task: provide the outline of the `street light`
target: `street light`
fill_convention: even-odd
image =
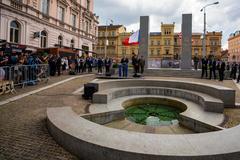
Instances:
[[[106,22],[106,26],[105,39],[105,59],[107,56],[107,51],[108,41],[107,37],[108,39],[107,34],[107,28],[109,20],[111,23],[109,24],[113,24],[113,20],[109,19],[107,19]]]
[[[206,9],[209,5],[210,6],[219,4],[219,2],[213,2],[215,3],[208,4],[201,9],[201,10],[199,11],[204,12],[204,26],[203,41],[203,51],[202,56],[205,57],[206,55]]]

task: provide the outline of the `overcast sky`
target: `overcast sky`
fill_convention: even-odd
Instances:
[[[199,10],[207,4],[212,3],[217,1],[215,0],[95,0],[95,10],[96,14],[100,17],[100,25],[105,25],[108,18],[114,20],[114,24],[122,24],[127,27],[127,31],[135,31],[139,29],[139,17],[143,15],[150,15],[150,32],[160,32],[160,28],[161,22],[166,23],[171,23],[175,22],[176,26],[175,31],[180,33],[181,29],[181,15],[184,13],[193,13],[193,32],[203,32],[203,13]],[[223,47],[226,48],[227,46],[227,40],[230,34],[231,33],[240,30],[240,0],[219,0],[220,4],[219,5],[211,6],[207,8],[207,31],[223,31]]]

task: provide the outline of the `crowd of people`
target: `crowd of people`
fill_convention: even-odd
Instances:
[[[232,80],[237,80],[237,84],[238,83],[240,82],[240,63],[238,64],[235,62],[233,62],[231,66],[229,65],[231,64],[227,63],[227,70],[231,70],[230,74],[230,78],[234,79]]]
[[[134,77],[138,77],[140,75],[138,75],[139,73],[142,74],[144,73],[145,61],[144,57],[143,56],[139,57],[139,56],[133,53],[132,59],[132,63],[134,71]]]
[[[34,54],[26,53],[6,55],[0,50],[0,67],[6,66],[29,65],[33,65],[46,64],[49,66],[49,70],[50,76],[60,75],[65,73],[68,74],[73,74],[92,73],[95,68],[98,74],[105,74],[106,76],[110,76],[113,74],[111,69],[116,65],[118,69],[119,77],[129,77],[128,72],[130,64],[132,65],[134,77],[140,77],[144,72],[145,64],[145,60],[143,56],[139,56],[133,53],[130,61],[126,56],[122,57],[118,64],[112,59],[108,57],[104,58],[103,57],[81,56],[61,56],[58,54],[46,54],[48,53]],[[230,78],[237,80],[238,84],[240,81],[240,64],[235,63],[235,62],[231,64],[215,58],[214,56],[208,56],[210,57],[205,57],[200,60],[196,57],[193,58],[193,65],[196,70],[201,66],[202,71],[201,78],[216,79],[218,78],[220,81],[224,80],[226,70],[230,72]]]
[[[201,61],[202,71],[201,78],[207,78],[211,80],[212,78],[216,80],[217,78],[217,73],[218,71],[218,75],[219,81],[223,81],[225,76],[226,64],[223,60],[217,59],[213,56],[209,56],[207,59],[206,55]],[[198,65],[198,63],[197,65],[196,60],[194,60],[194,66],[196,70]]]
[[[11,66],[22,65],[26,65],[43,64],[47,64],[47,55],[45,54],[40,55],[29,53],[12,54],[4,54],[3,51],[0,51],[0,66]]]

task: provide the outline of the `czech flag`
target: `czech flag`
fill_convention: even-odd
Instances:
[[[130,36],[130,37],[123,40],[122,44],[126,46],[134,45],[138,45],[139,43],[140,36],[139,31],[140,30],[137,31]]]

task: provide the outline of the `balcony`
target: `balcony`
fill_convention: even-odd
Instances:
[[[46,21],[49,21],[50,17],[48,14],[42,14],[42,19]]]
[[[11,0],[11,6],[18,10],[22,10],[23,4],[21,1]]]

